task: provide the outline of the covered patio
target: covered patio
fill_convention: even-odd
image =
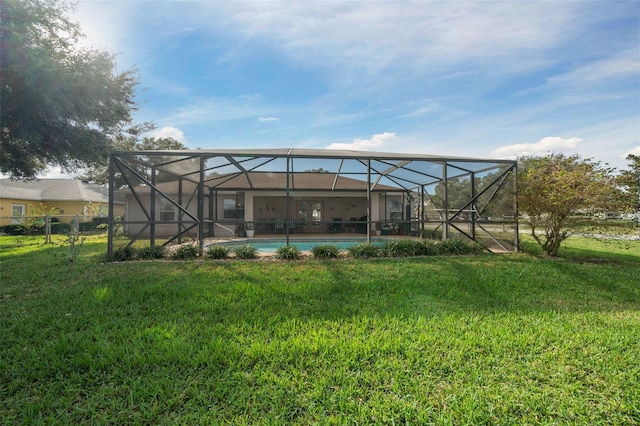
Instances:
[[[279,237],[285,245],[293,238],[357,235],[368,240],[379,235],[401,238],[460,239],[478,241],[490,251],[517,251],[518,244],[515,161],[373,152],[292,149],[263,150],[126,151],[113,153],[110,158],[110,220],[108,250],[111,255],[116,240],[115,225],[121,223],[127,246],[139,241],[148,241],[149,245],[181,243],[194,240],[202,248],[207,240]],[[119,221],[114,217],[113,202],[117,194],[126,200],[126,213]]]

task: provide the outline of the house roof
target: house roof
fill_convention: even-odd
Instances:
[[[25,181],[20,180],[0,179],[0,198],[7,198],[38,201],[73,201],[94,202],[109,203],[108,188],[99,185],[87,183],[78,180],[66,179],[41,179]],[[122,201],[116,201],[116,203],[122,203]]]
[[[373,190],[392,190],[378,188],[383,185],[399,190],[413,190],[421,186],[435,184],[449,179],[494,171],[501,168],[512,168],[515,164],[515,160],[486,159],[459,157],[444,157],[421,154],[289,148],[285,149],[238,149],[196,150],[120,151],[111,153],[116,165],[115,172],[129,177],[131,182],[136,182],[151,169],[157,170],[157,181],[168,181],[167,176],[198,182],[202,176],[207,185],[213,182],[215,174],[238,177],[230,181],[226,178],[218,179],[218,187],[222,188],[232,186],[236,189],[286,189],[286,174],[277,174],[287,171],[290,177],[312,172],[324,172],[327,176],[318,176],[319,179],[331,181],[330,185],[324,184],[322,189],[339,189],[338,184],[347,185],[346,191],[356,184],[341,179],[347,177],[363,183],[369,174]],[[256,176],[253,180],[250,173],[260,173],[264,176],[272,176],[268,182]],[[303,183],[296,183],[296,189],[317,188]]]
[[[235,174],[229,174],[209,176],[203,181],[208,188],[220,190],[285,190],[287,186],[287,172],[253,172],[243,173],[239,172]],[[304,190],[327,191],[335,190],[344,191],[356,191],[365,192],[367,188],[366,176],[364,180],[356,179],[343,176],[337,176],[332,173],[302,172],[289,174],[289,190]],[[158,183],[157,188],[167,193],[178,193],[178,181]],[[192,181],[183,181],[183,188],[185,192],[195,191],[197,184]],[[398,188],[384,185],[376,185],[375,191],[398,191]],[[150,192],[149,186],[139,186],[134,189],[140,193]],[[129,190],[123,190],[127,194]]]
[[[244,188],[258,190],[278,190],[286,189],[287,185],[287,173],[283,172],[250,172],[248,173],[239,173],[236,175],[223,175],[213,178],[205,179],[205,183],[209,186],[221,189],[233,189]],[[333,173],[300,172],[289,174],[289,189],[300,190],[348,190],[366,191],[367,187],[366,175],[363,180],[342,176],[337,176]],[[376,190],[396,191],[399,189],[389,186],[379,185]]]

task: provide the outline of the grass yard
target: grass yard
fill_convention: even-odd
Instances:
[[[26,424],[390,424],[640,424],[640,242],[598,241],[572,237],[558,259],[538,257],[531,242],[522,243],[528,254],[392,259],[285,262],[255,261],[221,261],[100,263],[107,248],[104,239],[87,239],[75,264],[66,262],[67,247],[59,244],[15,247],[0,240],[0,424]]]

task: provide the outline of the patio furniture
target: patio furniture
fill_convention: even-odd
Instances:
[[[344,228],[346,232],[350,232],[353,233],[357,231],[357,225],[358,218],[356,217],[351,217],[347,223],[345,224]]]
[[[358,222],[356,228],[357,232],[360,233],[366,234],[367,232],[367,222],[368,218],[367,216],[363,216],[358,219]]]
[[[342,218],[333,218],[333,222],[332,224],[328,226],[327,231],[329,233],[334,233],[343,232],[342,223]]]

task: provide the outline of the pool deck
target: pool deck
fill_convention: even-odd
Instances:
[[[366,240],[366,234],[342,232],[340,233],[296,233],[289,234],[289,242],[310,240],[315,241],[325,240],[329,241],[344,240]],[[226,243],[238,243],[256,241],[254,242],[265,241],[286,241],[286,235],[281,234],[260,234],[253,237],[209,238],[205,239],[204,246],[215,244]],[[417,237],[402,235],[377,235],[370,238],[378,240],[383,239],[417,239]]]

